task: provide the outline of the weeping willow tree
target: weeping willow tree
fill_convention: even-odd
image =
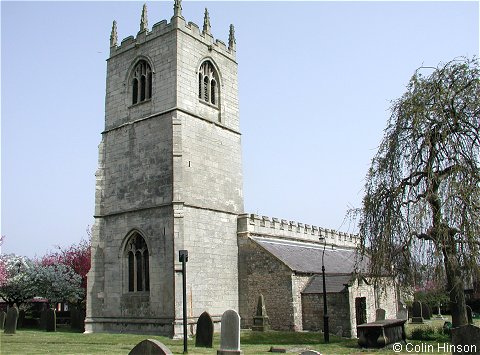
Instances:
[[[460,58],[434,68],[419,68],[412,77],[403,96],[393,103],[391,116],[378,151],[373,160],[366,178],[365,195],[359,213],[359,230],[361,237],[361,253],[370,257],[370,274],[381,275],[390,270],[405,282],[409,282],[415,270],[415,265],[426,264],[433,266],[441,266],[444,272],[453,325],[458,326],[467,324],[464,290],[465,284],[478,276],[480,253],[480,169],[479,161],[480,97],[479,66],[478,59]]]

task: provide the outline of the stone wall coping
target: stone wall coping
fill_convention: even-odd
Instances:
[[[237,222],[237,230],[240,235],[246,233],[260,235],[281,237],[290,239],[315,242],[318,243],[321,236],[326,238],[326,244],[331,245],[351,247],[357,247],[360,241],[359,235],[329,229],[293,221],[288,221],[284,219],[279,219],[275,217],[261,216],[254,214],[245,214],[238,215]]]

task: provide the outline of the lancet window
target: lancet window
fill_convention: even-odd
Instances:
[[[141,60],[136,65],[133,73],[132,84],[132,104],[136,104],[150,99],[152,94],[152,71],[150,66],[145,60]]]
[[[125,252],[127,267],[127,276],[128,292],[134,292],[149,291],[149,254],[147,246],[142,236],[138,233],[134,233],[127,243]]]
[[[218,106],[219,91],[218,88],[218,76],[215,69],[213,65],[210,61],[204,61],[199,70],[198,83],[198,96],[201,101],[206,102],[213,105]]]

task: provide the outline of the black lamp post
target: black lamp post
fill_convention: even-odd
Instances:
[[[326,284],[325,273],[324,258],[326,246],[326,238],[321,235],[320,236],[319,240],[324,242],[324,246],[322,256],[322,267],[323,289],[323,297],[324,313],[323,317],[324,323],[324,343],[329,343],[329,317],[327,311],[327,301]]]
[[[187,336],[187,310],[186,287],[186,262],[188,262],[188,251],[186,250],[180,250],[179,253],[179,261],[182,262],[182,266],[183,296],[183,339],[184,350],[183,353],[186,354],[188,353]]]

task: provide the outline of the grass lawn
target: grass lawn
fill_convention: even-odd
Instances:
[[[48,333],[43,331],[24,329],[19,329],[15,335],[0,334],[0,354],[105,354],[127,354],[138,343],[147,338],[157,339],[169,347],[174,354],[183,354],[183,341],[170,339],[165,337],[146,335],[114,334],[85,334],[72,332],[68,329],[59,327],[56,333]],[[313,349],[319,351],[323,354],[393,354],[392,349],[362,349],[358,348],[356,339],[347,339],[331,336],[329,344],[323,344],[323,335],[318,333],[268,332],[264,333],[248,331],[242,331],[241,338],[241,348],[245,355],[264,354],[273,354],[267,351],[273,346],[286,349],[288,353],[297,354],[306,349]],[[215,333],[213,349],[194,348],[194,340],[190,340],[188,346],[189,354],[216,354],[220,342],[219,335]],[[407,341],[413,344],[433,345],[436,350],[438,341]],[[432,320],[419,327],[432,326],[436,328],[443,325],[443,321]],[[407,335],[412,329],[413,325],[407,325]],[[403,346],[403,353],[412,353],[412,351],[407,352]]]

